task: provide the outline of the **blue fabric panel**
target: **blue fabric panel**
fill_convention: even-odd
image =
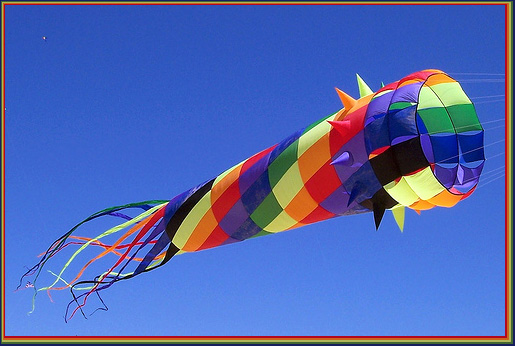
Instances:
[[[392,141],[396,138],[403,136],[419,135],[418,134],[415,117],[416,115],[416,105],[409,107],[393,112],[388,112],[388,126],[390,133],[390,140]]]
[[[304,131],[304,129],[298,131],[279,143],[270,154],[269,163],[270,164],[288,147],[298,139]]]
[[[416,117],[416,125],[420,134],[428,134],[428,132],[427,128],[424,123],[421,117],[417,114]]]
[[[456,134],[447,134],[443,135],[431,135],[430,137],[433,150],[434,157],[435,163],[458,163],[458,145],[457,138]]]
[[[468,163],[476,161],[484,160],[484,151],[483,147],[484,139],[484,133],[482,130],[481,132],[473,134],[462,133],[458,134],[458,139],[463,160]]]
[[[243,194],[241,197],[242,202],[250,216],[257,208],[272,191],[268,175],[268,171],[264,171],[259,177]]]
[[[364,131],[366,148],[368,154],[379,148],[385,147],[390,145],[390,141],[388,128],[387,123],[387,117],[382,117],[373,121],[365,127]]]
[[[243,223],[230,237],[239,241],[241,241],[249,238],[255,235],[261,231],[262,230],[249,216]]]
[[[352,199],[358,203],[370,198],[378,191],[383,187],[376,177],[372,167],[369,161],[367,161],[353,174],[344,182],[344,186],[346,191],[350,194]],[[357,196],[351,196],[355,194]]]

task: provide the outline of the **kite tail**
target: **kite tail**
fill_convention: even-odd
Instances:
[[[21,288],[24,278],[35,275],[34,280],[25,286],[34,288],[31,313],[35,308],[35,299],[38,291],[46,291],[50,295],[50,290],[61,290],[69,288],[74,299],[69,304],[64,320],[70,319],[79,309],[85,317],[82,309],[90,295],[109,287],[117,281],[130,278],[140,273],[154,269],[163,264],[167,261],[165,248],[170,242],[165,230],[166,226],[165,213],[168,200],[152,200],[108,208],[91,215],[55,241],[41,256],[39,262],[27,271],[21,278],[17,290]],[[37,282],[43,269],[49,260],[69,246],[79,246],[58,273],[50,272],[56,279],[47,287],[37,288]],[[103,216],[111,216],[124,219],[123,223],[109,229],[103,233],[92,238],[74,235],[75,231],[82,225]],[[111,255],[112,264],[108,270],[102,273],[98,273],[93,280],[80,280],[87,268],[93,263],[107,255]],[[78,259],[77,257],[86,249],[97,249],[96,255],[89,259],[71,280],[65,280],[63,276],[67,268]],[[121,211],[135,208],[144,210],[141,214],[134,217],[129,216]],[[119,237],[113,244],[107,244],[101,239],[115,234]],[[147,245],[152,247],[144,257],[137,257],[137,255]],[[69,313],[71,303],[76,303],[77,307]],[[85,292],[81,294],[75,294],[80,290]],[[58,283],[64,283],[64,286],[57,286]]]

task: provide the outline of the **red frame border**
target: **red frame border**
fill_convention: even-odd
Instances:
[[[222,337],[214,336],[192,337],[170,336],[161,337],[143,336],[84,336],[80,337],[60,336],[5,336],[5,290],[2,290],[2,332],[1,339],[2,343],[19,343],[39,341],[43,343],[62,342],[83,342],[94,341],[134,343],[144,341],[148,343],[181,342],[193,343],[198,342],[227,343],[252,342],[282,342],[295,343],[299,342],[318,343],[356,342],[361,343],[382,341],[386,343],[433,342],[442,342],[465,343],[469,342],[484,343],[490,342],[501,343],[513,342],[512,327],[512,248],[511,244],[512,234],[512,169],[512,93],[512,71],[511,67],[512,35],[512,3],[508,1],[490,2],[441,2],[437,1],[419,2],[390,2],[386,1],[378,2],[288,2],[284,1],[270,2],[210,2],[204,1],[182,2],[132,2],[128,1],[114,2],[85,1],[81,2],[60,2],[54,1],[42,2],[4,1],[2,5],[2,42],[5,42],[5,6],[10,5],[491,5],[503,5],[505,10],[505,96],[505,131],[505,185],[506,189],[505,194],[505,334],[501,336],[415,336],[302,336],[292,337],[288,336],[238,337],[226,336]],[[2,250],[2,288],[5,287],[5,253],[4,249],[5,239],[5,179],[5,51],[5,44],[2,44],[2,109],[1,129],[2,157],[1,165],[2,179],[2,210],[2,232],[1,236]]]

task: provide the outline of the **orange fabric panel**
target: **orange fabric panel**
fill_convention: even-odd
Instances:
[[[295,220],[300,221],[310,214],[312,211],[318,207],[318,205],[313,199],[305,187],[303,187],[288,205],[284,210]]]
[[[327,134],[323,136],[315,143],[305,152],[301,156],[298,160],[299,169],[304,182],[308,181],[325,163],[331,159],[329,144],[329,135]]]
[[[209,209],[203,217],[195,228],[182,249],[184,251],[196,251],[206,240],[218,224],[218,222],[215,217],[213,213],[212,209]]]
[[[198,251],[218,246],[225,242],[229,237],[221,228],[220,226],[216,226],[216,228],[211,232],[206,240],[197,250]]]
[[[455,205],[462,199],[462,195],[455,195],[446,190],[443,191],[437,195],[429,199],[428,202],[429,202],[437,206],[447,207],[451,207]]]
[[[409,208],[416,210],[427,210],[432,208],[436,205],[429,203],[428,201],[422,200],[420,200],[409,206]]]
[[[455,80],[444,74],[438,74],[430,76],[424,85],[431,86],[443,83],[449,83],[456,82]]]
[[[239,178],[242,165],[240,165],[236,167],[218,182],[212,187],[211,194],[211,198],[212,204],[217,201],[220,196],[231,186],[231,184]]]
[[[317,222],[331,218],[335,216],[336,215],[332,213],[320,206],[317,207],[317,208],[310,213],[307,217],[302,220],[302,223],[309,224]]]

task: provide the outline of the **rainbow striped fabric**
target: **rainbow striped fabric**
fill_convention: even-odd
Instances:
[[[109,287],[115,282],[161,266],[178,253],[197,251],[284,231],[338,216],[369,212],[373,212],[377,230],[386,208],[392,210],[402,231],[405,206],[418,211],[438,206],[450,207],[470,195],[478,183],[485,159],[483,149],[483,130],[472,103],[456,81],[440,70],[424,70],[382,87],[375,93],[357,76],[361,98],[356,100],[337,89],[345,108],[293,134],[277,144],[250,157],[214,178],[191,189],[168,201],[151,201],[110,208],[92,215],[52,244],[39,263],[26,274],[39,272],[45,263],[73,239],[80,247],[65,265],[52,284],[39,290],[58,289],[88,285],[76,310],[81,308],[90,294]],[[104,215],[111,215],[126,218],[125,222],[93,238],[74,236],[75,229],[83,223]],[[67,281],[65,287],[54,287],[63,277],[66,268],[79,252],[93,245],[99,246],[100,253],[86,264],[75,278]],[[109,270],[88,281],[78,281],[91,262],[114,253],[118,259]],[[119,212],[131,208],[142,208],[145,212],[133,218]],[[106,244],[102,238],[118,234],[115,243]],[[135,256],[146,251],[143,257]]]

